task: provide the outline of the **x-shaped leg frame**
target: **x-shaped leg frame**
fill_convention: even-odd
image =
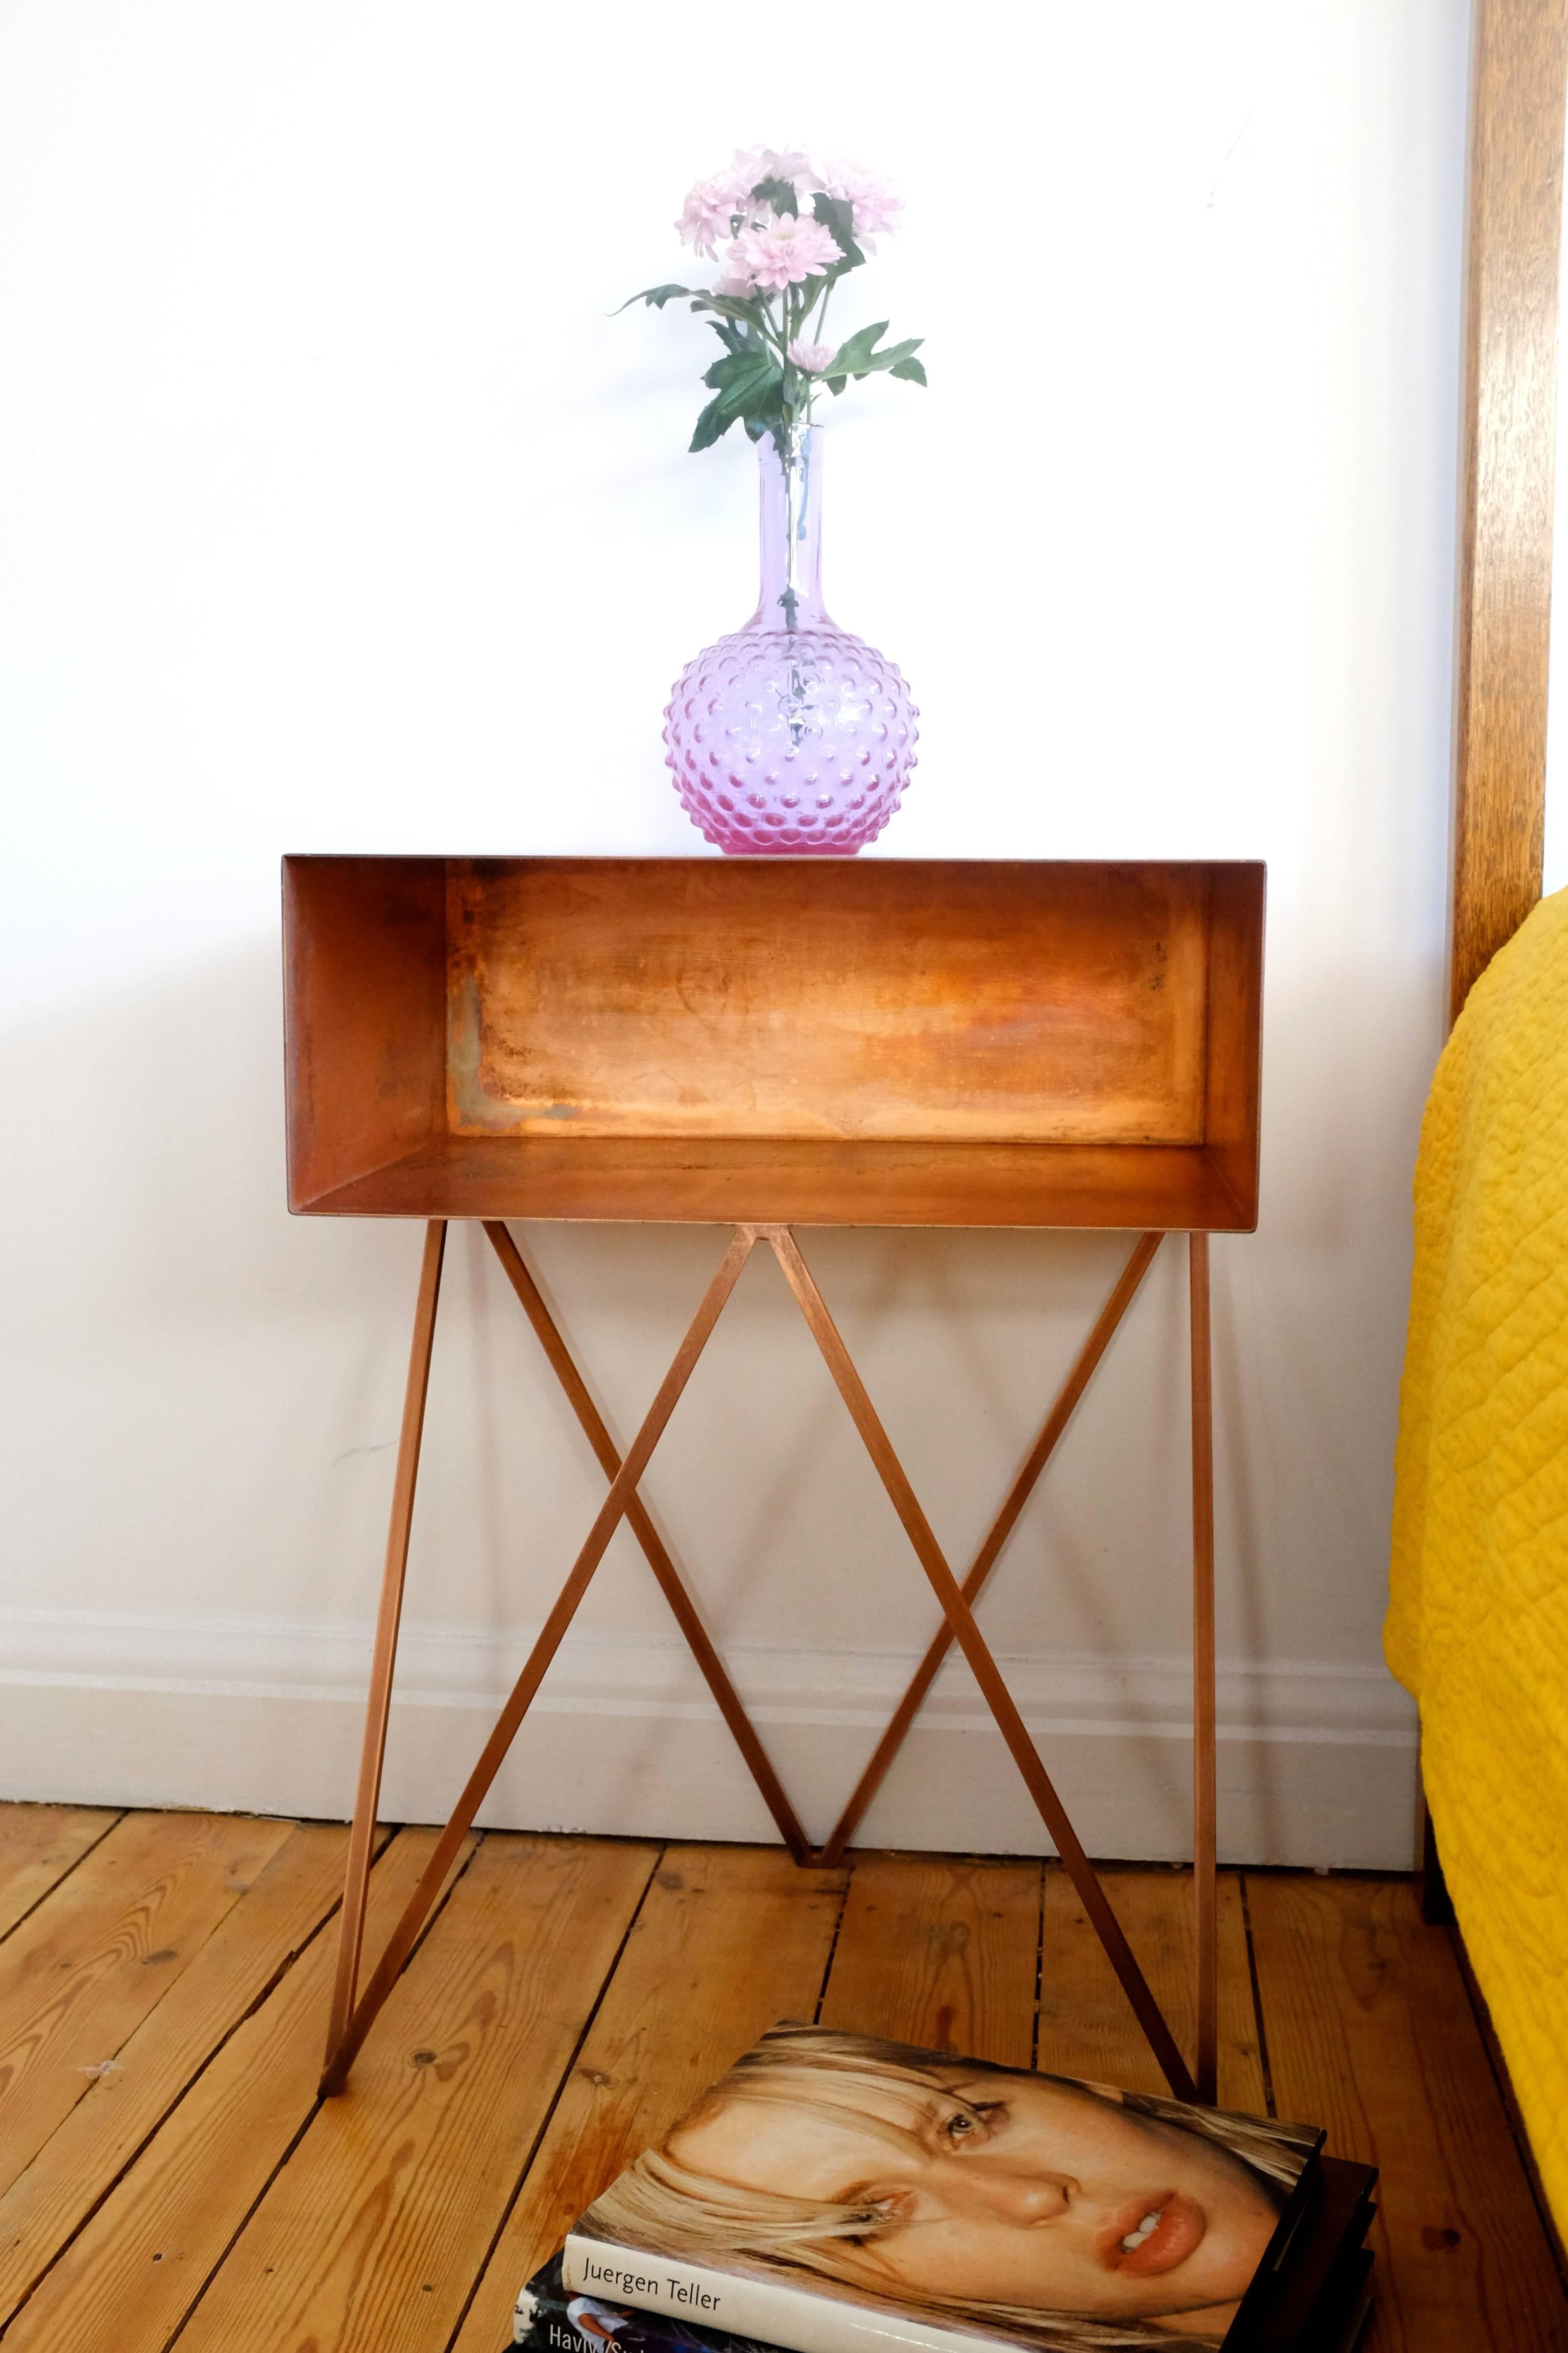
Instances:
[[[389,1941],[361,1994],[357,1983],[447,1223],[437,1219],[426,1229],[346,1882],[322,2095],[341,2092],[357,2052],[413,1948],[503,1759],[621,1519],[630,1524],[790,1852],[800,1864],[837,1862],[879,1786],[952,1642],[958,1642],[1174,2094],[1213,2102],[1217,2044],[1213,1511],[1207,1234],[1190,1235],[1194,1641],[1194,1863],[1197,1960],[1196,2072],[1191,2073],[974,1620],[972,1608],[1152,1260],[1162,1235],[1141,1235],[962,1585],[954,1577],[788,1227],[739,1226],[636,1438],[622,1459],[505,1224],[487,1220],[484,1228],[608,1480],[609,1489],[586,1540]],[[814,1850],[637,1493],[638,1482],[752,1250],[761,1241],[772,1248],[944,1614],[942,1622],[832,1833]]]

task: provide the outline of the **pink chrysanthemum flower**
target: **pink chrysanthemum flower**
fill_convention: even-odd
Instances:
[[[830,230],[809,215],[796,217],[786,214],[742,229],[729,248],[727,257],[732,270],[748,272],[757,286],[773,291],[801,282],[815,273],[831,269],[844,258]]]
[[[737,268],[729,268],[717,279],[713,291],[720,295],[735,299],[747,299],[756,291],[755,280],[747,269]]]
[[[819,182],[808,158],[800,151],[758,148],[747,151],[737,150],[731,166],[692,185],[676,226],[683,242],[691,244],[698,254],[715,259],[718,246],[735,234],[735,220],[742,217],[759,226],[772,216],[768,204],[752,199],[752,190],[764,180],[776,179],[791,184],[795,189],[797,204],[804,207]]]
[[[886,185],[855,163],[842,162],[825,166],[820,183],[826,195],[851,204],[855,237],[862,243],[876,234],[896,230],[898,215],[903,208],[903,200],[891,193]]]
[[[820,375],[826,374],[834,358],[837,347],[820,343],[805,343],[797,340],[787,345],[787,356],[795,366],[808,375]]]
[[[747,198],[736,190],[733,174],[725,172],[696,184],[687,195],[681,215],[676,225],[682,242],[691,244],[698,254],[715,259],[719,244],[732,236],[734,217],[745,210]]]
[[[753,188],[763,180],[771,178],[792,183],[804,207],[804,199],[821,184],[809,159],[802,151],[761,148],[736,152],[732,174],[745,201]]]

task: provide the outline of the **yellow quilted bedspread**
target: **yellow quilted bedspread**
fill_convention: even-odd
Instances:
[[[1477,982],[1440,1060],[1424,1121],[1415,1188],[1415,1271],[1397,1452],[1391,1600],[1384,1638],[1389,1665],[1420,1704],[1425,1780],[1446,1877],[1477,1977],[1489,2006],[1555,2218],[1568,2231],[1568,890],[1542,902]]]

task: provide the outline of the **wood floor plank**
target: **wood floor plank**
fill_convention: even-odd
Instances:
[[[848,1872],[801,1870],[777,1848],[676,1848],[667,1851],[522,2189],[486,2267],[453,2353],[498,2353],[508,2341],[518,2286],[556,2248],[584,2205],[639,2151],[658,2139],[707,2084],[778,2018],[812,2017],[832,1947]]]
[[[1047,2072],[1111,2082],[1127,2088],[1164,2094],[1169,2089],[1066,1872],[1051,1868],[1046,1874],[1037,2065]],[[1101,1872],[1113,1909],[1181,2047],[1191,2058],[1195,2049],[1195,1968],[1193,1892],[1190,1872],[1110,1865]],[[1238,1873],[1225,1871],[1218,1881],[1219,2004],[1218,2100],[1224,2105],[1262,2115],[1266,2103]]]
[[[124,2042],[167,1993],[294,1827],[291,1823],[193,1814],[144,1814],[125,1817],[0,1948],[0,2192],[8,2188],[93,2084],[98,2068],[115,2065]]]
[[[5,2353],[54,2353],[112,2343],[114,2353],[163,2353],[315,2108],[336,1948],[328,1936],[319,1937],[217,2054],[11,2323],[4,2337]],[[404,1831],[393,1839],[373,1871],[366,1938],[370,1950],[389,1934],[429,1859],[435,1831]],[[460,1870],[476,1842],[470,1838],[454,1868]]]
[[[117,1810],[13,1803],[0,1806],[0,1939],[9,1935],[17,1924],[121,1818]]]
[[[96,2079],[28,2166],[0,2198],[0,2324],[16,2309],[56,2249],[62,2246],[152,2133],[211,2054],[335,1908],[342,1892],[347,1831],[314,1823],[295,1828],[163,1999],[121,2048],[112,2071]]]
[[[539,2135],[659,1857],[653,1846],[490,1833],[361,2052],[347,2094],[322,2105],[180,2339],[184,2353],[424,2353],[448,2341],[512,2194],[520,2158]]]
[[[1030,2064],[1040,1923],[1041,1864],[1032,1862],[1001,1862],[927,1855],[868,1854],[857,1858],[821,2014],[822,2024],[962,2052],[1026,2068]]]
[[[1556,2353],[1568,2345],[1568,2311],[1446,1931],[1422,1924],[1411,1882],[1248,1873],[1247,1890],[1265,2028],[1279,2110],[1327,2126],[1330,2151],[1379,2165],[1378,2306],[1366,2353]]]

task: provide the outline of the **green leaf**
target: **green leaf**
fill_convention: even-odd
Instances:
[[[671,300],[689,295],[697,290],[677,284],[668,284],[644,290],[627,299],[612,315],[619,315],[620,311],[638,301],[660,310]]]
[[[842,264],[835,266],[832,275],[836,277],[853,268],[863,265],[866,257],[855,241],[853,231],[853,207],[847,200],[834,198],[817,191],[812,200],[815,217],[831,231],[845,258]]]
[[[764,322],[764,314],[761,305],[754,301],[715,294],[703,294],[693,304],[693,310],[712,311],[721,316],[748,324],[760,330]]]
[[[739,352],[730,350],[710,364],[702,380],[711,389],[741,393],[753,384],[761,384],[778,372],[778,364],[770,353],[742,348]]]
[[[766,352],[767,348],[758,330],[748,322],[742,329],[726,319],[713,316],[707,322],[728,352],[738,353],[745,353],[760,355]]]
[[[871,363],[871,357],[875,345],[887,329],[889,322],[881,322],[858,331],[845,341],[834,355],[833,375],[858,375],[865,371]]]
[[[760,419],[767,423],[784,415],[784,406],[785,379],[782,371],[773,369],[757,390],[753,397],[748,400],[743,412],[748,420]]]
[[[736,420],[733,413],[726,413],[725,396],[720,395],[706,406],[700,415],[689,449],[689,454],[697,453],[715,443]]]
[[[831,372],[826,379],[836,393],[841,391],[847,377],[861,381],[871,373],[885,371],[907,375],[915,370],[913,380],[925,382],[923,368],[912,358],[924,339],[911,338],[880,350],[875,348],[887,325],[885,322],[861,329],[845,342],[834,354]]]
[[[858,373],[862,375],[882,370],[890,370],[904,361],[910,359],[923,342],[923,338],[913,338],[875,353]]]
[[[773,176],[759,182],[751,192],[752,195],[771,205],[776,213],[797,216],[798,207],[795,189],[793,183]]]
[[[888,322],[880,322],[856,332],[834,354],[831,372],[822,379],[836,397],[841,395],[850,378],[859,382],[871,374],[882,371],[925,385],[927,380],[923,366],[913,355],[922,343],[923,338],[911,338],[878,351],[875,347]]]
[[[690,449],[695,452],[711,445],[739,419],[768,421],[781,411],[784,385],[783,372],[771,354],[748,353],[728,353],[713,364],[703,380],[715,391],[715,397],[700,414]]]

